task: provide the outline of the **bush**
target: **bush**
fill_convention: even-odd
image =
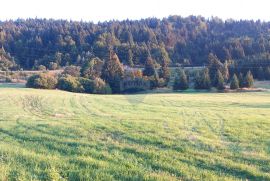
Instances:
[[[47,67],[46,69],[46,66],[42,65],[39,65],[38,68],[39,71],[46,71]]]
[[[64,90],[72,92],[84,92],[84,89],[80,82],[78,78],[68,75],[64,77],[62,77],[59,79],[57,87],[61,90]]]
[[[80,76],[79,81],[80,83],[83,88],[83,89],[85,93],[93,93],[94,91],[94,81],[86,78],[81,78]]]
[[[40,73],[42,74],[32,75],[32,76],[28,78],[28,80],[26,84],[27,87],[31,88],[48,89],[52,89],[56,88],[57,83],[57,79],[53,76],[47,73]]]
[[[98,94],[111,94],[112,92],[112,91],[109,85],[104,82],[106,81],[104,81],[100,78],[95,78],[94,81],[94,88],[93,93]]]
[[[80,75],[80,67],[76,66],[69,66],[65,67],[65,68],[62,74],[65,75],[69,75],[75,77],[79,77]]]

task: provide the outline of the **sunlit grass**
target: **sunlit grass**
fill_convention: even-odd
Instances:
[[[0,179],[5,180],[246,180],[270,180],[270,93],[232,93],[226,94],[204,93],[128,95],[93,95],[77,94],[59,91],[5,88],[0,90]]]

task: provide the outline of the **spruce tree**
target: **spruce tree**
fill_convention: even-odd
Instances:
[[[200,72],[198,71],[197,70],[194,78],[194,88],[197,89],[202,89],[202,77]]]
[[[236,74],[235,73],[230,84],[230,89],[238,89],[239,87],[239,81]]]
[[[259,67],[258,71],[257,72],[257,76],[258,80],[264,80],[265,78],[264,72],[265,73],[262,67]]]
[[[216,82],[217,80],[216,84],[216,88],[220,90],[223,90],[224,88],[224,79],[222,73],[218,70],[216,74]]]
[[[143,71],[143,75],[146,76],[152,76],[154,75],[156,71],[155,70],[154,62],[152,58],[149,56],[148,57],[146,61],[145,66]]]
[[[165,45],[162,45],[161,50],[161,65],[160,74],[160,78],[162,78],[167,82],[169,81],[170,77],[169,63],[170,61],[169,56],[164,46]]]
[[[270,80],[270,67],[267,67],[265,71],[265,78],[266,80]]]
[[[185,90],[189,88],[189,86],[188,79],[184,70],[180,70],[179,75],[176,76],[173,87],[174,90]]]
[[[110,53],[110,55],[109,60],[105,61],[105,64],[103,65],[102,72],[102,79],[104,79],[110,86],[114,94],[115,93],[119,93],[120,91],[120,81],[122,80],[124,73],[124,69],[122,64],[121,64],[119,59],[116,53]]]
[[[240,88],[244,88],[245,86],[245,81],[244,77],[242,73],[239,74],[239,80],[238,78],[239,82],[239,86]]]
[[[210,89],[211,87],[211,80],[209,74],[209,69],[207,68],[203,71],[202,80],[202,88],[205,89]]]
[[[248,71],[245,77],[245,79],[244,83],[245,87],[249,88],[252,87],[253,87],[254,81],[253,76],[251,72],[252,71]]]

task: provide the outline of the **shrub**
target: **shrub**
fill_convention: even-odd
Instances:
[[[46,66],[42,65],[39,65],[38,68],[39,71],[46,71],[47,67],[46,69]]]
[[[42,74],[32,75],[32,76],[28,78],[28,80],[26,84],[27,87],[31,88],[48,89],[52,89],[56,88],[57,83],[57,79],[53,76],[47,73],[40,73]]]
[[[75,77],[79,77],[80,75],[80,67],[74,66],[69,66],[65,67],[65,68],[62,74],[65,75],[69,75]]]
[[[64,90],[72,92],[84,92],[84,89],[80,82],[78,78],[68,75],[64,77],[62,77],[59,79],[57,87],[61,90]]]
[[[93,93],[94,91],[94,81],[90,79],[85,78],[81,78],[80,76],[79,81],[80,83],[83,88],[84,92],[87,93]]]
[[[112,92],[112,91],[109,85],[104,82],[106,81],[104,81],[100,78],[95,78],[94,81],[94,88],[93,93],[98,94],[111,94]]]

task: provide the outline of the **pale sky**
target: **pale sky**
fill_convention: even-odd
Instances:
[[[256,20],[258,19],[270,21],[270,0],[0,0],[0,19],[4,20],[22,18],[50,18],[57,19],[78,20],[91,21],[95,22],[115,19],[119,20],[128,19],[138,19],[150,17],[155,17],[160,18],[167,17],[170,15],[179,15],[183,16],[194,15],[201,15],[207,18],[213,16],[217,16],[223,19],[227,19],[231,18],[239,20],[240,19],[252,19]]]

